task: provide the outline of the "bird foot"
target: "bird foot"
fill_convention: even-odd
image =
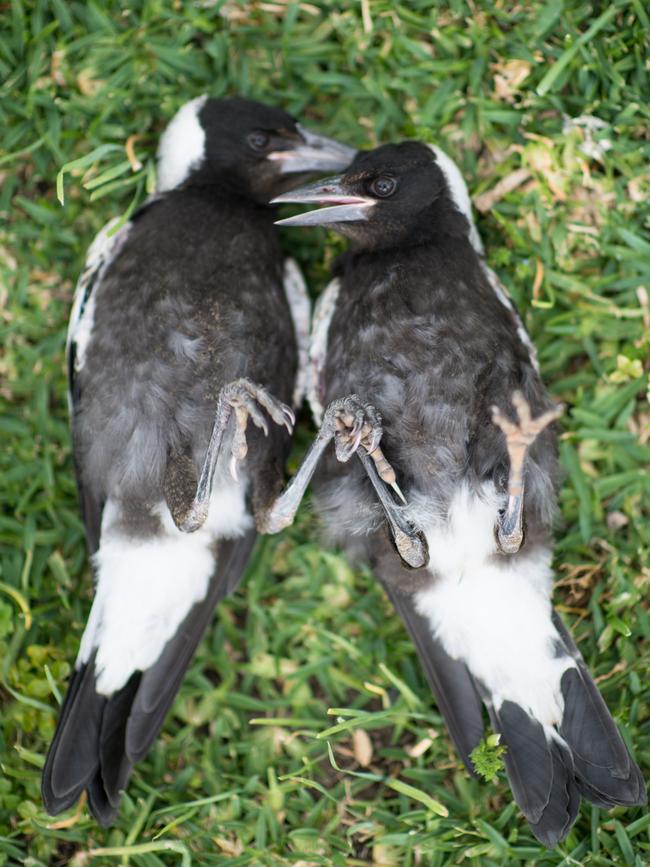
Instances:
[[[242,378],[227,385],[222,391],[221,395],[225,403],[231,407],[234,412],[235,425],[231,447],[230,472],[234,479],[238,479],[237,464],[246,457],[248,450],[246,431],[249,419],[268,436],[268,425],[262,409],[266,412],[275,423],[286,428],[291,435],[295,421],[295,415],[289,407],[275,398],[264,388],[246,379]]]
[[[517,417],[517,422],[513,422],[496,406],[492,407],[492,421],[505,435],[511,466],[523,465],[527,450],[546,427],[562,415],[564,407],[559,405],[535,418],[532,418],[530,406],[521,391],[516,390],[512,396],[512,401]]]
[[[331,403],[326,410],[323,426],[334,431],[336,458],[341,462],[347,462],[361,446],[373,460],[380,478],[387,484],[393,487],[402,499],[404,498],[396,483],[396,474],[379,446],[383,433],[381,415],[372,404],[362,402],[358,396],[354,394]]]
[[[267,390],[242,377],[226,385],[220,392],[213,427],[195,495],[183,517],[174,513],[174,520],[181,531],[191,533],[199,529],[206,522],[214,473],[220,453],[223,436],[230,419],[234,414],[234,429],[231,446],[230,472],[237,482],[237,463],[245,458],[248,451],[246,432],[249,419],[268,436],[269,427],[263,411],[277,424],[286,428],[291,434],[296,418],[290,408],[269,394]]]
[[[557,406],[532,419],[530,406],[520,391],[514,391],[512,401],[517,417],[517,422],[513,422],[496,406],[492,406],[492,421],[504,433],[510,464],[507,493],[508,498],[505,510],[500,514],[496,529],[497,546],[501,553],[511,555],[519,551],[524,541],[524,518],[523,514],[524,492],[524,469],[528,450],[542,431],[565,411],[563,406]]]

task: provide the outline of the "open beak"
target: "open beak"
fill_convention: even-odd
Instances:
[[[288,174],[337,171],[347,168],[353,160],[357,151],[332,139],[314,134],[300,125],[296,125],[298,132],[304,141],[296,147],[288,150],[275,151],[269,154],[267,158],[279,163],[279,170],[281,174]]]
[[[374,199],[349,194],[344,188],[341,176],[336,176],[285,193],[272,200],[271,204],[292,203],[326,205],[326,207],[277,221],[275,225],[304,226],[326,225],[334,223],[363,221],[368,219],[368,211],[376,204]]]

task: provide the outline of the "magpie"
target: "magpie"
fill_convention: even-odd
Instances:
[[[307,130],[284,111],[241,98],[213,99],[203,96],[182,106],[159,140],[157,191],[125,224],[111,222],[93,242],[76,291],[67,344],[73,452],[82,510],[94,575],[95,597],[42,776],[42,795],[47,812],[54,815],[73,805],[86,789],[91,812],[103,826],[112,823],[134,764],[143,758],[154,741],[217,602],[234,589],[242,576],[257,533],[281,488],[294,417],[290,406],[301,402],[309,328],[309,303],[297,264],[283,257],[269,199],[312,174],[344,169],[355,151]]]
[[[314,478],[316,505],[332,537],[345,546],[362,539],[364,551],[410,633],[448,729],[468,769],[473,772],[471,754],[485,736],[484,709],[506,747],[505,766],[514,797],[537,838],[550,849],[567,836],[583,798],[602,807],[646,804],[645,784],[571,636],[552,607],[552,529],[558,473],[555,421],[560,413],[542,383],[534,349],[513,306],[494,273],[486,266],[466,187],[456,166],[441,150],[415,141],[360,152],[345,173],[282,195],[274,200],[327,206],[279,222],[287,226],[328,226],[352,242],[335,267],[335,276],[314,314],[309,366],[309,396],[317,422],[327,404],[353,394],[373,411],[365,421],[381,445],[409,505],[395,505],[426,536],[428,564],[409,571],[388,540],[382,513],[359,463],[346,465],[326,453]],[[349,445],[367,453],[362,440]]]

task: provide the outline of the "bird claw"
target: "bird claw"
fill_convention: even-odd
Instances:
[[[508,497],[505,510],[499,515],[496,530],[497,547],[501,553],[511,555],[517,553],[524,543],[524,503],[525,463],[528,450],[542,431],[563,413],[564,407],[559,405],[543,413],[536,418],[532,418],[530,407],[521,391],[515,391],[511,399],[517,418],[516,422],[511,421],[496,405],[492,407],[492,421],[503,433],[506,439],[506,446],[510,462],[507,491]]]
[[[285,427],[291,435],[296,416],[290,408],[270,394],[265,388],[242,378],[226,386],[222,392],[224,400],[233,408],[235,416],[235,428],[231,448],[230,472],[234,480],[238,481],[237,463],[246,457],[248,450],[246,431],[249,420],[268,437],[269,427],[262,410],[264,410],[277,425]]]
[[[534,442],[541,431],[562,415],[565,406],[559,405],[543,413],[536,418],[532,418],[530,406],[521,391],[517,390],[512,394],[512,404],[516,412],[517,422],[512,421],[496,406],[491,407],[493,423],[505,434],[508,451],[512,457],[513,453],[524,453]]]
[[[363,403],[357,395],[351,395],[345,398],[332,402],[326,410],[323,427],[333,433],[337,458],[340,462],[347,462],[356,453],[360,446],[369,454],[377,449],[382,436],[381,416],[371,404]]]

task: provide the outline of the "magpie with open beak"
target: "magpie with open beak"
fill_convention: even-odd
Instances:
[[[281,488],[294,417],[289,405],[301,402],[309,326],[309,304],[297,266],[283,258],[269,200],[309,174],[343,169],[355,151],[308,131],[282,110],[239,98],[216,100],[201,96],[179,109],[160,141],[157,192],[121,227],[109,223],[92,245],[77,290],[68,336],[70,403],[75,464],[95,583],[94,601],[42,776],[42,792],[46,810],[54,815],[71,806],[86,789],[92,813],[102,825],[112,822],[132,768],[150,749],[217,602],[236,587],[243,573],[257,533]]]
[[[337,275],[315,310],[311,344],[309,396],[318,421],[325,404],[354,392],[382,413],[377,437],[409,505],[399,507],[427,538],[429,561],[426,568],[408,571],[387,540],[381,513],[358,462],[344,465],[327,453],[315,478],[316,505],[334,537],[345,544],[364,537],[367,555],[409,630],[450,733],[470,772],[472,752],[484,736],[483,705],[507,749],[504,760],[513,795],[538,839],[549,848],[564,839],[575,820],[582,797],[601,807],[646,803],[645,783],[600,695],[569,632],[552,608],[551,530],[557,473],[555,421],[559,413],[541,381],[533,347],[507,295],[482,259],[482,244],[472,220],[469,195],[458,169],[444,153],[415,141],[359,153],[345,174],[282,195],[275,202],[313,203],[326,207],[280,221],[287,226],[328,226],[351,240],[350,250],[338,262]]]

